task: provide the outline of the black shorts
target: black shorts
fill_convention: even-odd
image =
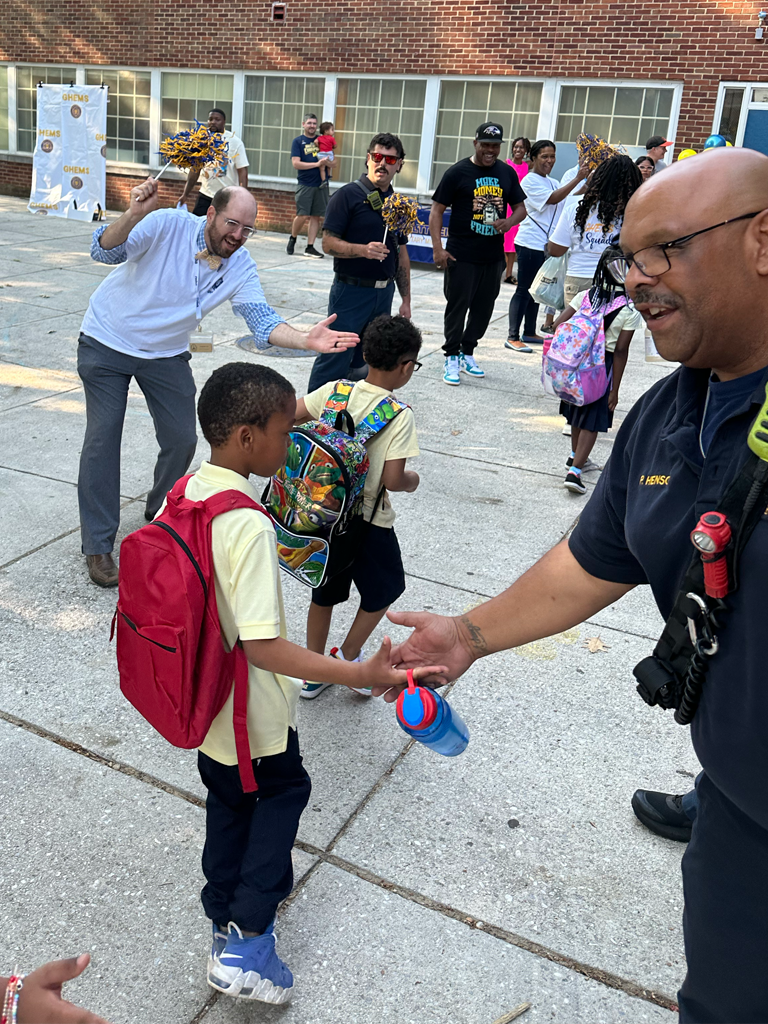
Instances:
[[[355,584],[360,594],[360,606],[363,611],[373,613],[388,607],[405,592],[405,580],[401,554],[394,529],[369,525],[364,543],[351,566],[312,591],[312,603],[325,607],[341,604],[349,600],[351,583]]]

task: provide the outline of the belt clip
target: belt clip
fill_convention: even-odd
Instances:
[[[691,642],[698,654],[709,656],[716,654],[719,648],[719,641],[712,633],[709,626],[709,610],[705,601],[697,594],[690,592],[685,595],[700,607],[702,618],[702,630],[703,636],[699,638],[695,620],[687,616],[687,625]]]

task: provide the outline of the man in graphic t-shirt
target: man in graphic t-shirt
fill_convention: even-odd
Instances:
[[[307,233],[307,244],[304,255],[310,258],[323,258],[323,254],[316,250],[314,244],[319,230],[321,219],[325,216],[329,195],[329,184],[322,179],[321,168],[330,164],[327,155],[320,153],[317,137],[318,127],[317,117],[313,112],[305,116],[302,123],[302,134],[293,140],[291,150],[292,165],[297,172],[297,186],[295,195],[296,213],[291,230],[291,235],[286,250],[288,254],[293,255],[298,234],[308,218],[309,222]]]
[[[475,347],[487,329],[499,291],[504,260],[503,237],[506,231],[520,223],[526,216],[524,197],[516,174],[509,165],[498,159],[503,141],[503,128],[491,122],[480,125],[475,134],[473,156],[459,161],[445,172],[434,194],[429,223],[435,263],[444,269],[444,293],[446,300],[444,319],[444,383],[459,386],[461,371],[473,377],[485,376],[474,357]],[[442,246],[441,233],[444,212],[449,206],[451,210],[446,249]],[[508,206],[512,207],[512,216],[504,217]]]

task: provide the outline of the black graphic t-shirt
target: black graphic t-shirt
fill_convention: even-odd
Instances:
[[[516,174],[507,163],[497,160],[491,168],[478,167],[469,157],[447,169],[433,196],[433,201],[452,208],[448,230],[447,251],[459,261],[481,263],[501,261],[504,257],[503,238],[492,226],[495,221],[506,217],[507,207],[524,202],[525,197]]]

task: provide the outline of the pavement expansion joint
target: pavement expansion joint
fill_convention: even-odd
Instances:
[[[2,465],[0,465],[0,470],[4,470],[8,472],[16,473],[63,484],[76,487],[78,482],[69,480],[18,468]]]
[[[77,385],[70,388],[58,391],[54,393],[46,393],[36,398],[20,402],[14,405],[5,406],[0,412],[4,414],[42,402],[54,397],[59,397],[73,392],[82,390],[82,385]],[[14,366],[19,364],[10,364]]]
[[[504,462],[499,459],[495,460],[483,459],[474,455],[464,455],[454,452],[443,451],[426,447],[422,445],[420,451],[445,457],[468,461],[474,464],[490,465],[521,472],[544,476],[562,481],[562,473],[538,469]]]
[[[317,864],[307,871],[283,906],[288,904],[313,874],[320,863],[328,864],[392,894],[465,925],[606,986],[672,1011],[677,1011],[677,1005],[671,997],[613,973],[588,964],[456,908],[392,881],[331,852],[331,848],[341,837],[385,779],[412,747],[412,742],[401,751],[325,849],[301,840],[295,842],[294,847],[317,859]],[[0,720],[60,746],[72,752],[185,801],[201,809],[205,808],[205,799],[125,763],[98,753],[60,735],[0,709]],[[212,995],[189,1024],[199,1024],[214,1005],[217,995]]]

